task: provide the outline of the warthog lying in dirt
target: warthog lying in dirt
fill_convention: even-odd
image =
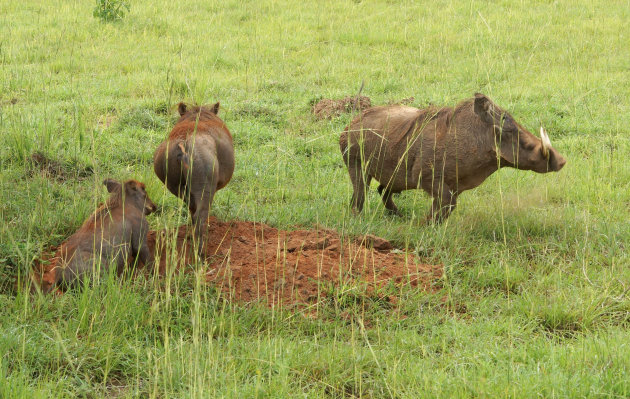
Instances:
[[[500,167],[511,167],[543,173],[560,170],[567,161],[551,146],[549,138],[541,126],[541,139],[537,138],[483,94],[476,94],[474,98],[463,101],[455,107],[421,109],[396,105],[370,108],[354,119],[341,135],[340,146],[344,161],[348,169],[354,190],[351,203],[355,212],[361,212],[364,203],[365,191],[373,177],[380,183],[378,190],[388,211],[398,214],[398,210],[392,199],[392,194],[399,193],[404,190],[422,188],[434,198],[429,218],[439,222],[447,218],[455,206],[458,195],[464,191],[476,187]]]
[[[189,108],[186,104],[180,103],[178,107],[180,117],[165,142],[161,143],[154,155],[154,170],[159,179],[166,184],[169,191],[181,198],[187,203],[191,215],[198,247],[198,254],[202,253],[207,220],[215,192],[226,186],[232,176],[234,168],[234,151],[232,137],[224,122],[218,117],[219,103],[209,106],[194,106]]]
[[[106,272],[111,264],[115,264],[120,274],[130,260],[129,256],[133,256],[150,268],[153,262],[153,257],[147,246],[147,234],[149,226],[145,216],[155,211],[156,207],[147,195],[144,184],[134,180],[128,180],[122,184],[109,178],[103,182],[111,196],[83,224],[80,228],[61,245],[51,262],[43,271],[40,288],[46,294],[59,285],[68,286],[89,276],[100,266],[101,272]]]

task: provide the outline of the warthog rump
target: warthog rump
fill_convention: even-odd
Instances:
[[[129,262],[131,255],[150,268],[153,263],[153,256],[150,252],[147,243],[148,223],[145,216],[155,211],[156,207],[147,194],[144,184],[132,179],[122,183],[109,179],[103,182],[111,196],[83,224],[79,229],[60,246],[50,264],[44,267],[39,286],[44,294],[59,286],[68,286],[81,281],[98,269],[102,272],[106,272],[110,265],[115,265],[120,274]]]
[[[195,231],[195,236],[199,254],[202,253],[208,215],[216,191],[226,186],[232,176],[235,162],[232,137],[226,125],[218,116],[219,103],[209,106],[197,106],[189,107],[181,102],[178,107],[180,118],[171,131],[166,141],[160,144],[154,155],[154,170],[159,179],[166,185],[170,192],[184,200],[188,206]]]
[[[541,127],[541,139],[537,138],[483,94],[476,94],[474,98],[463,101],[455,107],[431,107],[423,109],[397,105],[370,108],[354,119],[340,136],[340,148],[353,185],[353,193],[351,204],[355,212],[361,212],[364,203],[365,191],[373,177],[380,183],[378,190],[388,211],[398,213],[397,207],[392,200],[392,194],[411,189],[422,188],[434,198],[429,219],[439,222],[447,218],[456,205],[458,195],[481,184],[487,177],[501,167],[511,167],[543,173],[560,170],[567,161],[552,147],[547,132]]]

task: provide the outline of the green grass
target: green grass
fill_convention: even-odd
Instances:
[[[302,397],[327,398],[356,397],[627,397],[630,393],[630,297],[630,162],[630,24],[630,7],[626,1],[504,2],[321,1],[317,2],[268,1],[176,2],[139,0],[122,20],[107,24],[92,16],[95,3],[72,1],[0,2],[0,287],[0,397]],[[24,279],[34,259],[75,231],[106,194],[101,182],[105,177],[141,179],[163,212],[149,218],[152,228],[174,227],[188,220],[180,201],[165,190],[152,171],[152,153],[174,122],[175,106],[181,100],[202,103],[221,101],[221,114],[235,137],[237,164],[232,183],[217,194],[212,213],[221,219],[256,220],[281,228],[321,224],[347,234],[376,233],[446,268],[441,290],[436,295],[405,288],[399,307],[392,309],[363,293],[332,292],[336,300],[322,303],[318,317],[230,302],[193,275],[119,282],[113,278],[55,299],[30,296],[14,287],[13,278]],[[313,100],[355,95],[362,83],[374,105],[414,96],[414,106],[452,105],[480,90],[534,132],[542,121],[556,147],[569,161],[557,175],[504,169],[459,198],[458,208],[444,226],[428,226],[421,223],[431,203],[425,194],[411,190],[395,198],[405,217],[386,217],[373,185],[363,216],[353,217],[348,208],[351,186],[338,149],[338,136],[351,115],[319,122],[309,112]],[[78,169],[90,166],[95,173],[86,179],[55,180],[29,172],[29,156],[37,150]]]

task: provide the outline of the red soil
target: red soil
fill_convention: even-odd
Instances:
[[[341,285],[353,287],[364,286],[368,293],[387,285],[420,287],[425,290],[433,290],[443,272],[442,266],[423,264],[413,255],[398,251],[386,240],[369,235],[356,239],[341,238],[334,230],[325,229],[286,231],[276,229],[261,223],[243,221],[221,222],[212,217],[208,222],[208,231],[204,253],[207,281],[214,284],[235,300],[248,302],[264,299],[268,305],[312,303],[326,296],[330,289]],[[192,247],[187,226],[182,226],[176,231],[150,231],[147,244],[155,253],[161,275],[166,273],[166,262],[179,268],[191,262]],[[173,237],[177,235],[176,248],[173,248]]]

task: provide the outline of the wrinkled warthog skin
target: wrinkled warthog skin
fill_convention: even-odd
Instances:
[[[193,223],[198,253],[202,253],[207,220],[214,195],[219,190],[227,185],[233,174],[235,162],[232,136],[223,121],[218,117],[219,103],[209,106],[188,106],[181,102],[178,107],[180,117],[170,133],[167,140],[159,145],[154,155],[154,170],[159,179],[164,183],[171,193],[181,198],[187,203]]]
[[[44,267],[40,282],[40,289],[45,294],[58,287],[63,288],[82,282],[84,278],[89,277],[99,268],[102,273],[106,273],[111,265],[116,265],[118,273],[122,273],[133,256],[147,267],[153,267],[153,257],[147,245],[147,234],[150,226],[144,216],[156,211],[156,206],[147,195],[144,184],[134,180],[129,180],[123,183],[107,179],[103,182],[111,196],[85,221],[81,227],[60,246],[51,262]]]
[[[561,170],[567,161],[551,145],[546,132],[541,127],[541,138],[537,138],[483,94],[476,94],[474,98],[463,101],[455,107],[431,107],[423,109],[397,105],[370,108],[354,119],[340,136],[340,148],[353,185],[352,207],[356,213],[363,209],[366,188],[373,177],[380,183],[378,190],[382,197],[386,209],[398,215],[398,210],[392,199],[392,194],[411,189],[421,188],[434,198],[429,219],[439,223],[447,218],[456,205],[457,197],[463,192],[478,186],[490,175],[502,167],[511,167],[543,173]]]

